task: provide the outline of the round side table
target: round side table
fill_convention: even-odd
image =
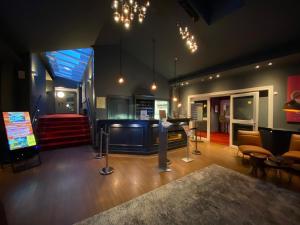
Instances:
[[[264,177],[266,174],[264,168],[265,168],[265,164],[264,163],[267,158],[268,157],[264,154],[258,153],[250,153],[250,162],[252,166],[251,174],[254,176],[258,176],[258,174],[259,170],[262,174]]]

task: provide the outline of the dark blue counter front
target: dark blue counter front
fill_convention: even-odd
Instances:
[[[159,120],[97,120],[97,130],[99,134],[101,128],[105,131],[110,133],[110,137],[109,146],[110,152],[117,153],[147,154],[158,153],[159,137]],[[168,143],[169,149],[177,148],[181,147],[186,146],[187,140],[186,136],[183,129],[178,124],[173,124],[170,128],[168,133],[169,139]]]

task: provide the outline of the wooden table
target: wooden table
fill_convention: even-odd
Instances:
[[[264,169],[265,167],[265,163],[264,163],[267,158],[268,157],[264,154],[258,153],[250,153],[250,162],[252,166],[251,174],[255,176],[259,176],[258,175],[259,170],[262,174],[264,177],[266,174]]]

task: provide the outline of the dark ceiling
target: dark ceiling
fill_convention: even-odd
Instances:
[[[277,48],[280,54],[285,54],[282,48],[298,50],[298,46],[292,45],[300,43],[300,0],[245,0],[241,1],[233,0],[226,1],[222,0],[197,0],[206,6],[205,14],[200,15],[198,21],[194,22],[176,0],[152,0],[149,12],[146,17],[144,24],[134,24],[128,32],[113,22],[110,0],[68,0],[63,1],[51,0],[19,0],[15,1],[7,0],[1,0],[0,12],[1,36],[1,42],[7,43],[16,51],[29,51],[38,52],[63,49],[82,48],[97,45],[119,44],[120,35],[122,35],[125,50],[151,68],[152,62],[152,38],[156,38],[157,48],[157,70],[169,79],[173,79],[173,62],[174,56],[178,56],[178,73],[183,77],[190,78],[223,65],[234,64],[243,64],[243,59],[245,63],[250,57],[258,59],[276,56]],[[182,40],[180,39],[176,25],[179,21],[182,25],[188,25],[197,38],[199,48],[196,54],[189,53]],[[237,7],[231,7],[237,2],[243,2]],[[17,40],[12,42],[7,40]]]

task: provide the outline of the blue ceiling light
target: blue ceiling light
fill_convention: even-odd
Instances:
[[[77,82],[81,82],[82,78],[87,66],[91,56],[93,55],[93,49],[91,48],[80,48],[82,49],[65,50],[46,52],[45,55],[53,71],[54,75],[55,76],[64,78],[72,80]]]

